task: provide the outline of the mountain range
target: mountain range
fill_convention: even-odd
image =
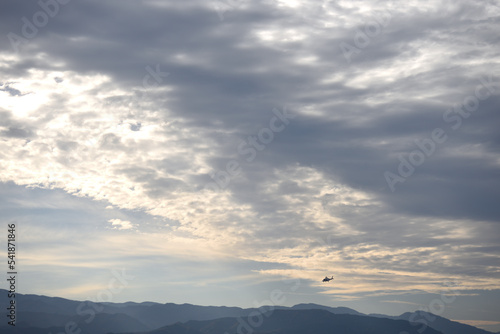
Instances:
[[[5,320],[0,325],[0,333],[45,334],[120,334],[124,333],[171,334],[270,334],[344,333],[349,334],[389,333],[400,334],[405,332],[409,334],[493,334],[490,332],[457,322],[429,313],[421,311],[404,313],[399,316],[391,316],[375,314],[366,315],[346,307],[331,307],[314,304],[299,304],[292,307],[276,306],[265,306],[245,309],[237,307],[211,306],[203,306],[183,304],[145,302],[141,303],[130,302],[122,303],[95,303],[91,301],[77,301],[61,298],[27,294],[16,294],[16,326],[9,326]],[[5,310],[8,305],[8,298],[0,298],[0,306]],[[0,289],[0,295],[7,296],[7,290]]]

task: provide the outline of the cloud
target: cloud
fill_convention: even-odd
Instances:
[[[133,224],[129,221],[125,221],[118,219],[111,219],[107,222],[110,222],[114,229],[125,230],[132,229],[134,228]]]
[[[102,201],[113,212],[99,220],[100,225],[122,230],[119,234],[152,233],[148,220],[115,215],[119,210],[139,212],[159,219],[164,226],[152,219],[156,234],[153,241],[177,240],[175,254],[198,254],[209,249],[214,258],[234,257],[278,266],[257,271],[262,275],[299,277],[313,283],[328,270],[346,279],[324,291],[340,298],[361,298],[374,291],[379,294],[407,291],[437,291],[439,282],[450,280],[461,282],[461,289],[498,289],[498,240],[500,210],[496,202],[499,194],[498,115],[498,77],[491,75],[498,59],[498,8],[493,1],[482,5],[463,1],[407,2],[404,7],[392,0],[381,5],[375,2],[245,1],[224,11],[223,18],[206,2],[194,1],[188,5],[154,1],[70,2],[15,53],[7,38],[0,42],[0,72],[4,81],[0,93],[0,180],[34,188],[61,190],[82,200]],[[443,129],[448,138],[392,192],[383,175],[387,170],[397,174],[401,156],[406,160],[436,128]],[[41,8],[34,4],[5,3],[0,11],[1,30],[22,34],[23,17],[31,18]],[[241,153],[241,143],[251,148],[250,138],[258,138],[278,110],[287,106],[294,118],[265,145],[254,147],[255,159]],[[483,94],[490,93],[469,116],[447,112],[455,105],[464,103],[488,77],[494,84],[480,89]],[[205,187],[234,160],[242,170],[217,192]],[[340,44],[348,43],[357,49],[348,62]],[[142,252],[150,256],[165,249],[156,247]],[[382,17],[378,33],[368,30]],[[169,76],[156,77],[150,72],[156,70]]]
[[[453,320],[451,321],[456,321],[462,323],[472,326],[477,327],[482,327],[495,325],[499,325],[500,323],[500,322],[496,321],[477,320]]]

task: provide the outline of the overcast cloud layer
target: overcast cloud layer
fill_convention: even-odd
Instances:
[[[36,273],[47,267],[60,269],[60,289],[26,282],[28,292],[83,298],[100,288],[66,271],[70,266],[92,270],[126,262],[131,270],[149,272],[150,281],[186,279],[178,274],[203,267],[206,284],[227,284],[221,277],[268,282],[285,277],[303,279],[311,300],[341,303],[389,295],[397,310],[412,303],[393,299],[408,293],[439,293],[446,281],[457,283],[461,294],[483,296],[487,290],[500,290],[500,153],[500,38],[500,1],[287,1],[281,0],[209,2],[205,1],[71,1],[48,8],[49,16],[37,2],[3,1],[0,7],[0,162],[3,199],[12,210],[4,219],[24,222],[25,271]],[[216,298],[199,288],[200,300],[186,291],[173,299],[199,303]],[[129,299],[155,299],[157,295],[138,284]],[[250,305],[253,295],[233,297],[228,293],[220,303]],[[474,320],[496,320],[492,308],[482,305]],[[324,286],[317,281],[330,272],[336,275],[335,284]],[[159,260],[169,262],[169,272],[151,270]],[[29,211],[37,206],[48,219],[42,221]],[[456,305],[454,314],[466,320],[467,313]],[[56,219],[67,209],[72,222]],[[47,189],[27,192],[13,185]],[[376,306],[362,311],[377,312]]]

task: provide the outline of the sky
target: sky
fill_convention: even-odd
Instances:
[[[273,291],[283,291],[282,305],[309,303],[350,307],[365,313],[399,314],[420,309],[491,330],[500,331],[500,133],[500,1],[408,1],[216,0],[212,1],[94,0],[1,1],[0,8],[0,204],[5,243],[8,223],[17,223],[18,292],[101,301],[147,301],[252,307],[272,302]],[[110,282],[119,272],[122,288],[110,288]],[[321,283],[324,275],[335,275],[331,283]]]

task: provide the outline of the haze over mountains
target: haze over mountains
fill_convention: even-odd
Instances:
[[[332,333],[361,334],[390,333],[399,334],[405,332],[409,334],[491,334],[490,332],[421,311],[394,316],[379,315],[372,314],[366,315],[346,307],[331,307],[314,304],[299,304],[292,307],[274,306],[270,305],[257,308],[244,309],[238,307],[202,306],[183,304],[145,302],[141,303],[130,302],[122,303],[96,303],[89,301],[77,301],[54,297],[16,294],[17,318],[16,327],[8,326],[6,322],[0,325],[0,333],[47,334],[67,333],[72,334],[142,333],[153,334],[251,334],[270,333],[277,334]],[[5,309],[7,299],[1,299],[0,306]],[[7,294],[7,290],[0,290],[0,294]]]

